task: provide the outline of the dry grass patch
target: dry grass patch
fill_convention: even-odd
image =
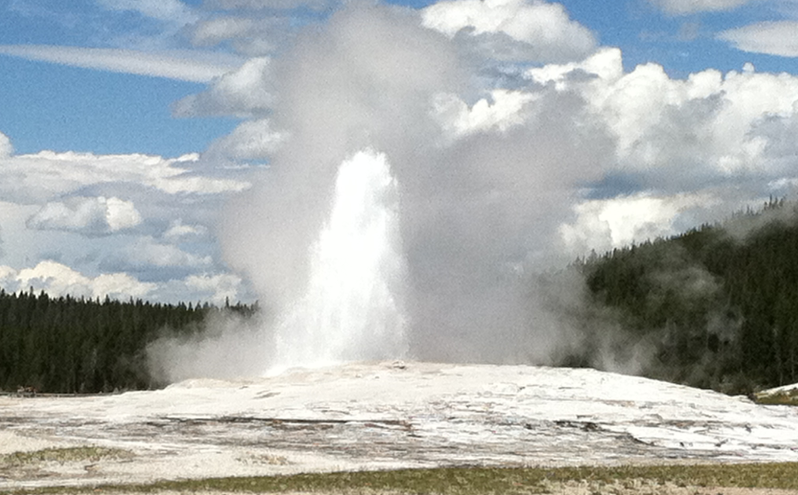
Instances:
[[[755,395],[755,399],[756,403],[766,405],[783,405],[798,406],[798,388],[789,391],[770,394]]]
[[[104,461],[126,459],[133,457],[132,453],[119,449],[112,449],[90,446],[83,447],[59,448],[52,448],[28,452],[17,452],[0,456],[0,478],[15,480],[26,480],[51,478],[66,471],[77,472],[88,472]]]
[[[91,446],[80,446],[82,447],[58,448],[52,448],[28,452],[17,452],[9,454],[0,455],[0,469],[19,467],[51,462],[65,463],[70,462],[95,462],[107,459],[115,459],[130,458],[133,454],[127,451],[119,449],[113,449]]]
[[[531,494],[559,492],[558,488],[582,486],[590,492],[611,493],[624,493],[624,489],[634,493],[658,492],[657,487],[661,487],[663,493],[670,491],[666,488],[711,487],[772,488],[798,490],[798,463],[780,463],[776,464],[739,464],[542,468],[494,468],[472,467],[362,472],[347,472],[264,477],[242,477],[160,482],[147,485],[125,485],[93,487],[90,491],[86,489],[51,488],[14,492],[20,494],[121,492],[126,493],[192,492],[309,493],[340,494],[429,494],[454,495]]]

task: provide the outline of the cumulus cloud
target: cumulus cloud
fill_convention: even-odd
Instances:
[[[204,226],[200,225],[185,225],[180,218],[171,222],[168,229],[163,235],[167,240],[178,240],[191,237],[203,236],[208,233],[208,229]]]
[[[559,233],[568,251],[572,253],[586,253],[592,250],[603,252],[629,245],[636,242],[674,235],[681,233],[680,226],[676,223],[680,215],[693,208],[706,208],[719,203],[719,199],[707,194],[679,194],[671,196],[655,196],[649,193],[638,193],[630,196],[620,196],[608,199],[588,200],[574,205],[575,221],[560,226]]]
[[[448,94],[440,94],[435,97],[433,103],[433,111],[441,126],[450,139],[459,139],[478,132],[483,132],[495,129],[502,132],[514,126],[523,124],[525,119],[522,113],[523,108],[538,98],[536,94],[520,91],[510,91],[502,89],[491,90],[489,98],[484,98],[469,106],[458,95]]]
[[[201,269],[196,272],[184,276],[180,276],[158,281],[155,288],[148,297],[149,299],[168,302],[185,302],[210,303],[223,306],[228,299],[231,304],[239,302],[253,302],[253,295],[245,281],[235,274]],[[267,343],[267,339],[261,333],[260,338],[261,344]]]
[[[27,226],[32,229],[45,230],[61,230],[77,232],[92,235],[100,235],[113,233],[122,230],[132,228],[142,223],[142,218],[132,202],[113,197],[109,198],[101,197],[90,198],[82,197],[75,197],[57,202],[48,202],[35,214],[27,222]]]
[[[29,60],[44,61],[71,66],[116,72],[166,78],[192,82],[207,83],[239,67],[242,61],[236,56],[211,52],[189,51],[168,51],[148,52],[124,49],[75,47],[44,45],[0,45],[0,54],[24,58]]]
[[[172,244],[161,243],[151,237],[144,236],[137,239],[127,246],[119,253],[114,253],[106,263],[110,266],[115,266],[124,271],[137,271],[144,267],[179,268],[209,267],[212,263],[211,257],[198,255],[187,252]]]
[[[422,13],[423,22],[426,27],[437,30],[452,38],[462,33],[469,38],[477,38],[477,43],[488,45],[494,57],[512,60],[527,59],[548,62],[580,58],[591,52],[596,46],[596,39],[592,32],[577,22],[570,19],[562,4],[548,3],[538,0],[460,0],[438,2],[424,9]]]
[[[74,297],[103,298],[107,296],[118,299],[135,298],[143,298],[156,288],[156,284],[140,282],[126,273],[111,273],[101,274],[95,277],[86,276],[65,265],[49,260],[39,262],[35,267],[18,270],[5,266],[0,267],[0,282],[7,291],[14,292],[31,288],[38,292],[42,290],[55,297],[69,295]]]
[[[605,122],[617,140],[617,159],[612,171],[634,177],[644,186],[671,192],[687,191],[729,181],[740,183],[758,178],[772,177],[781,173],[762,154],[768,146],[767,138],[750,132],[767,116],[791,114],[798,95],[798,77],[785,74],[757,73],[750,68],[742,72],[732,71],[726,74],[712,69],[692,74],[684,80],[670,78],[660,65],[642,64],[629,73],[623,73],[620,51],[612,49],[600,52],[583,63],[530,69],[527,74],[534,81],[554,87],[561,92],[576,91],[584,97],[595,116]]]
[[[233,303],[239,300],[242,289],[242,280],[239,276],[232,274],[202,274],[200,275],[190,275],[185,280],[186,286],[193,290],[210,295],[205,299],[216,305],[223,305],[228,301]]]
[[[262,119],[258,120],[248,120],[236,127],[233,132],[215,141],[209,148],[208,153],[213,154],[218,153],[235,160],[261,160],[266,159],[278,150],[281,145],[289,138],[288,134],[273,129],[270,119]]]
[[[254,115],[262,115],[268,111],[273,102],[273,97],[270,82],[270,58],[260,57],[250,59],[236,70],[225,75],[214,81],[209,89],[201,93],[184,98],[176,103],[173,110],[176,115],[184,117],[189,116],[230,115],[241,117],[250,117]]]
[[[558,90],[567,89],[568,75],[586,74],[591,79],[598,76],[601,80],[612,81],[619,79],[624,73],[622,62],[622,54],[619,48],[603,48],[585,59],[577,62],[571,62],[563,64],[549,64],[528,70],[527,75],[534,81],[540,84],[555,83]]]
[[[798,77],[787,74],[757,73],[749,63],[742,72],[732,71],[725,74],[713,69],[691,74],[685,79],[672,78],[657,64],[641,65],[627,73],[623,69],[620,49],[604,49],[581,62],[540,67],[528,70],[527,75],[531,80],[562,93],[578,93],[584,98],[590,111],[614,136],[616,158],[608,163],[605,178],[584,191],[586,195],[575,203],[572,219],[563,221],[559,233],[575,255],[591,248],[599,251],[625,243],[676,233],[706,221],[717,220],[751,204],[758,204],[770,194],[786,195],[795,192],[794,152],[787,137],[793,129],[798,90]],[[623,216],[618,212],[629,212],[623,222],[612,221]]]
[[[665,12],[672,15],[686,15],[703,12],[722,11],[726,11],[733,10],[743,5],[750,3],[755,0],[650,0],[652,4],[661,9]]]
[[[248,188],[250,183],[239,180],[200,175],[192,171],[192,167],[199,159],[199,155],[187,155],[174,159],[145,155],[98,155],[87,153],[43,151],[35,154],[17,155],[4,159],[0,168],[0,192],[5,199],[23,203],[39,203],[77,192],[89,186],[119,184],[143,185],[168,194],[191,194],[206,195],[239,192]]]
[[[717,35],[718,39],[729,42],[734,47],[745,52],[760,53],[785,57],[798,57],[798,21],[778,21],[774,22],[764,22],[724,31]]]
[[[246,174],[246,167],[218,168],[198,155],[188,155],[173,159],[143,155],[96,155],[89,153],[59,153],[45,151],[35,154],[6,156],[0,159],[0,229],[12,239],[4,244],[3,262],[16,270],[26,269],[42,260],[52,260],[82,273],[133,273],[147,283],[159,282],[146,296],[155,300],[174,301],[189,297],[208,300],[216,292],[189,288],[183,279],[190,274],[210,272],[225,273],[226,269],[219,260],[213,258],[214,248],[206,226],[214,223],[225,196],[248,189],[250,183],[232,178]],[[238,296],[250,299],[243,289]],[[89,295],[90,291],[81,289],[80,294]]]
[[[248,296],[240,278],[232,274],[201,274],[160,282],[143,282],[124,272],[101,273],[95,276],[88,276],[64,264],[50,260],[43,260],[32,268],[16,269],[8,266],[0,265],[0,287],[9,292],[28,291],[32,287],[35,292],[44,291],[54,297],[65,296],[103,299],[107,296],[113,299],[123,300],[140,298],[158,301],[171,302],[185,301],[207,302],[222,305],[229,299],[232,304]]]

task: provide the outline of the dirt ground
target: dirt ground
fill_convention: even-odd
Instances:
[[[671,484],[663,485],[649,482],[645,480],[627,480],[621,483],[605,484],[590,483],[586,481],[562,483],[553,483],[545,488],[544,493],[555,495],[597,495],[601,494],[614,495],[798,495],[798,491],[761,488],[707,487],[685,486],[678,486]],[[345,492],[331,492],[327,494],[314,493],[285,492],[281,495],[352,495],[356,494],[373,495],[406,495],[398,492],[359,491]],[[165,491],[161,492],[114,492],[129,495],[185,495],[186,492]],[[241,495],[241,492],[227,492],[210,491],[206,492],[191,492],[200,495]],[[81,493],[81,495],[96,495],[101,492],[94,490]]]
[[[626,480],[622,482],[618,482],[611,484],[604,484],[590,483],[586,481],[553,484],[548,488],[552,494],[565,495],[588,495],[603,494],[626,495],[759,495],[796,495],[798,491],[792,490],[779,490],[760,488],[701,487],[691,486],[678,486],[671,484],[659,484],[644,480]]]

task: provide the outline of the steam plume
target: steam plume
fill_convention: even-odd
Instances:
[[[397,358],[402,356],[406,349],[403,315],[400,304],[404,267],[401,255],[396,248],[398,237],[398,216],[396,189],[385,156],[366,151],[359,153],[341,165],[336,182],[334,200],[328,221],[322,230],[318,240],[310,249],[310,277],[306,295],[288,309],[276,327],[276,365],[286,367],[299,363],[308,365],[344,361]]]
[[[275,361],[284,366],[308,364],[315,360],[401,357],[405,348],[417,359],[516,362],[544,361],[559,338],[552,319],[543,314],[545,304],[529,288],[529,269],[550,257],[550,241],[570,203],[573,184],[597,177],[610,142],[600,126],[592,122],[581,98],[553,92],[533,107],[520,99],[522,126],[509,124],[484,129],[465,140],[451,134],[434,102],[455,101],[467,94],[479,68],[469,64],[447,37],[421,27],[418,17],[402,9],[353,3],[335,15],[323,29],[307,32],[274,67],[278,97],[271,120],[275,128],[286,129],[291,137],[276,155],[260,184],[231,204],[222,237],[228,262],[249,275],[273,318],[266,328],[278,353]],[[381,237],[376,244],[356,233],[343,240],[335,223],[361,221],[362,234]],[[347,194],[376,195],[378,204],[363,202],[343,219],[343,201],[356,201]],[[365,184],[376,181],[368,191],[340,191],[349,173]],[[387,162],[396,185],[385,190]],[[327,258],[329,252],[347,252],[351,258]],[[384,198],[398,194],[394,206]]]

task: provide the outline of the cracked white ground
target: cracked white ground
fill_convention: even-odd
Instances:
[[[540,367],[406,363],[361,363],[314,370],[293,370],[278,376],[233,381],[189,380],[161,390],[88,397],[0,397],[0,454],[53,447],[94,446],[124,449],[133,455],[99,462],[49,462],[34,471],[0,473],[0,490],[39,486],[150,482],[158,480],[325,471],[468,465],[530,466],[683,462],[798,461],[798,408],[756,405],[747,399],[645,379],[584,369],[560,369]]]

